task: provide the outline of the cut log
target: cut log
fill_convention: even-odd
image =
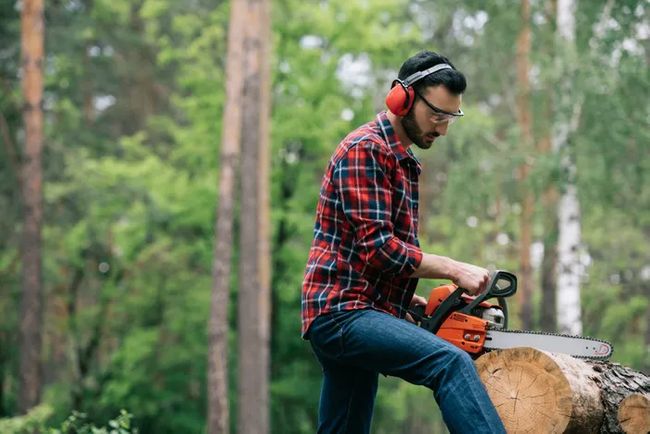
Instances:
[[[644,433],[650,433],[650,395],[632,394],[623,399],[620,404],[618,412],[618,421],[623,431],[628,434]]]
[[[650,393],[650,378],[644,374],[614,363],[590,361],[575,358],[562,354],[554,354],[530,348],[517,348],[486,353],[476,361],[478,372],[505,426],[508,433],[620,433],[624,432],[647,434],[648,397]]]
[[[650,395],[650,378],[644,374],[618,364],[598,362],[591,362],[592,366],[600,375],[594,379],[600,386],[602,391],[601,398],[605,408],[604,419],[601,429],[601,433],[608,433],[612,432],[619,433],[623,432],[629,434],[648,434],[649,430],[637,431],[633,430],[637,420],[642,420],[644,416],[638,414],[634,410],[636,399],[632,401],[631,407],[629,401],[626,405],[625,399],[632,395],[639,394],[645,396]],[[630,426],[621,426],[619,412],[621,408],[627,408],[626,413],[632,410],[633,418],[630,422]]]

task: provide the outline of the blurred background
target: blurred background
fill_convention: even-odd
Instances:
[[[270,338],[269,431],[275,433],[315,433],[321,372],[308,344],[300,339],[300,288],[312,234],[320,181],[332,151],[345,135],[384,108],[383,100],[403,60],[423,49],[440,52],[465,74],[469,84],[462,103],[465,114],[429,151],[414,150],[422,163],[420,240],[425,251],[517,273],[521,289],[511,301],[511,328],[575,332],[608,340],[615,346],[613,361],[650,372],[650,39],[650,1],[592,1],[538,0],[448,1],[400,0],[275,0],[271,1],[269,188]],[[126,408],[141,433],[205,433],[207,405],[208,332],[226,86],[227,42],[231,3],[215,0],[50,0],[44,7],[42,183],[41,324],[39,406],[25,417],[19,395],[29,378],[21,378],[21,330],[31,326],[20,304],[29,279],[23,277],[26,255],[20,252],[31,220],[26,211],[31,177],[24,170],[31,157],[25,119],[40,106],[26,104],[20,42],[31,29],[21,27],[21,11],[29,1],[0,0],[0,419],[4,432],[31,432],[24,426],[59,426],[74,410],[85,412],[87,422],[102,425]],[[430,392],[395,379],[381,377],[372,433],[446,432]],[[238,383],[239,232],[249,229],[235,218],[229,311],[230,430],[237,433]],[[425,296],[439,282],[422,280],[417,293]]]

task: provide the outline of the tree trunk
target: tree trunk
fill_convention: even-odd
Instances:
[[[43,79],[42,74],[44,43],[43,0],[24,0],[22,4],[21,21],[24,106],[23,113],[25,133],[25,146],[24,159],[21,169],[21,186],[24,220],[22,240],[22,296],[20,320],[20,372],[18,405],[20,413],[25,413],[40,401],[41,385],[42,306],[42,278],[41,233],[43,208],[42,185],[43,116],[42,109]]]
[[[530,252],[532,241],[532,220],[534,199],[531,191],[527,184],[530,168],[529,161],[524,161],[519,169],[519,181],[522,210],[520,217],[520,232],[519,255],[520,263],[519,280],[520,284],[518,289],[521,306],[520,317],[523,328],[528,329],[532,328],[532,302],[531,297],[532,271],[530,257]],[[517,54],[516,58],[517,68],[517,104],[518,122],[521,133],[521,144],[526,160],[533,150],[530,103],[529,60],[531,41],[530,18],[530,5],[528,0],[521,0],[521,21],[522,25],[517,42]]]
[[[542,201],[544,209],[544,254],[541,269],[541,289],[542,293],[541,301],[540,324],[541,330],[552,331],[556,331],[557,327],[556,312],[556,280],[557,248],[558,230],[557,211],[558,196],[557,191],[552,184],[546,190],[543,195]]]
[[[558,206],[558,236],[557,293],[556,303],[558,328],[561,333],[582,334],[580,291],[580,279],[582,272],[581,257],[581,225],[580,206],[577,194],[576,177],[576,168],[570,141],[575,127],[571,125],[571,118],[576,119],[576,108],[579,114],[580,105],[574,106],[574,110],[567,109],[572,105],[568,102],[573,74],[569,53],[574,52],[575,38],[575,2],[571,0],[557,0],[557,27],[559,42],[559,67],[566,72],[567,82],[560,87],[559,106],[555,124],[554,147],[562,156],[562,168],[564,184]]]
[[[245,41],[243,106],[244,112],[242,127],[242,174],[241,217],[240,290],[238,300],[238,340],[239,344],[238,369],[238,433],[243,434],[263,434],[269,432],[269,394],[270,294],[270,255],[269,251],[268,166],[270,91],[269,49],[270,37],[270,6],[268,0],[248,0],[248,14]]]
[[[560,332],[578,335],[582,333],[580,290],[580,279],[582,272],[582,266],[580,262],[581,239],[580,206],[577,195],[577,188],[573,181],[568,182],[558,204],[558,225],[559,229],[558,246],[558,280],[557,285],[558,295],[556,300],[557,306],[558,329]],[[571,171],[571,165],[566,169]]]
[[[644,339],[645,346],[646,348],[650,348],[650,326],[646,326],[646,329]],[[647,371],[650,371],[650,358],[646,358],[642,368],[643,369]],[[650,304],[649,304],[646,309],[646,314],[645,316],[646,320],[646,324],[650,324]]]
[[[509,433],[595,433],[646,432],[642,431],[623,431],[624,426],[641,427],[646,421],[643,410],[648,404],[647,396],[650,391],[650,378],[642,373],[614,363],[582,360],[563,354],[554,354],[530,348],[516,348],[487,353],[477,360],[477,368],[492,400]],[[625,402],[623,413],[620,417],[619,406]],[[633,394],[639,398],[630,398]]]
[[[248,25],[245,21],[245,2],[241,0],[233,0],[231,7],[228,40],[228,49],[226,65],[226,100],[223,118],[218,206],[215,227],[215,238],[213,262],[213,280],[208,334],[209,342],[208,379],[208,413],[207,430],[209,434],[227,434],[229,430],[228,377],[228,310],[229,288],[231,269],[234,192],[239,155],[239,145],[241,129],[241,103],[243,84],[242,62],[243,58],[244,40],[242,30]]]
[[[552,331],[557,330],[556,315],[556,275],[558,231],[557,210],[558,194],[556,185],[550,178],[542,195],[543,235],[543,257],[541,266],[540,281],[541,291],[540,324],[541,330]],[[543,132],[537,147],[539,155],[550,156],[553,151],[552,143],[553,107],[554,96],[552,92],[546,92],[544,96],[545,121],[543,125]],[[556,34],[555,19],[557,12],[557,0],[551,0],[547,5],[547,13],[551,18],[549,26],[552,34]],[[552,59],[555,52],[553,44],[549,43],[544,54]],[[553,88],[555,83],[550,80],[546,82],[546,88]]]

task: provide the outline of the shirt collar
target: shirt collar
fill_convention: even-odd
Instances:
[[[410,148],[404,149],[388,118],[386,111],[382,111],[377,116],[377,122],[383,134],[386,141],[390,146],[400,163],[402,160],[411,161],[415,163],[419,174],[421,170],[421,164]]]

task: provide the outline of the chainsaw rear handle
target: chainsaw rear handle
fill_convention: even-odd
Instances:
[[[498,270],[493,273],[486,291],[479,295],[470,303],[461,309],[457,308],[462,304],[461,297],[464,292],[468,292],[466,289],[459,287],[451,294],[436,308],[431,317],[427,318],[424,313],[426,307],[422,306],[417,306],[410,311],[415,320],[420,322],[420,326],[436,334],[442,324],[452,312],[457,311],[471,315],[471,311],[483,301],[488,298],[497,298],[498,302],[504,313],[504,328],[507,328],[507,304],[505,298],[511,296],[516,292],[517,284],[517,279],[515,275],[506,271]],[[505,281],[509,285],[498,286],[499,283]]]

